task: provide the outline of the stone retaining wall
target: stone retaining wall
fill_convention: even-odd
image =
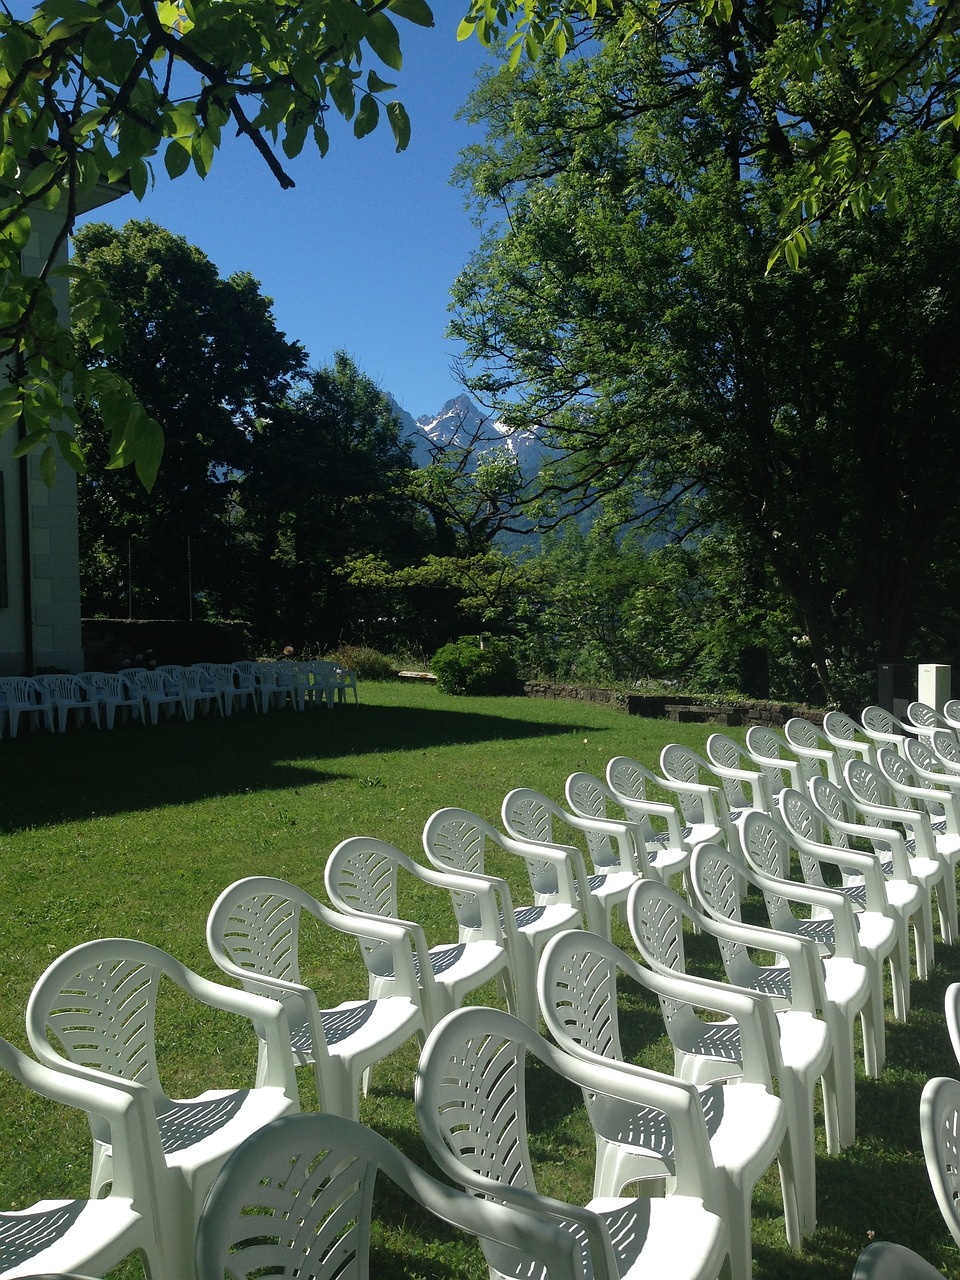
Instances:
[[[818,724],[822,721],[823,710],[801,704],[761,701],[720,702],[673,694],[643,695],[590,687],[555,684],[543,681],[526,681],[523,685],[524,696],[580,701],[620,707],[629,714],[678,722],[703,722],[731,726],[757,725],[780,728],[792,717],[802,717]]]

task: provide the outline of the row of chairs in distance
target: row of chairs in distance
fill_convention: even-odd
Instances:
[[[124,717],[157,724],[161,714],[193,720],[198,710],[227,716],[249,705],[262,713],[289,705],[300,711],[323,702],[329,707],[346,700],[348,690],[359,701],[355,674],[333,662],[316,660],[308,662],[259,662],[172,664],[149,669],[133,667],[118,673],[86,672],[75,675],[49,675],[0,678],[0,730],[16,738],[22,719],[34,728],[42,724],[47,730],[64,732],[71,721],[113,729],[118,712]]]

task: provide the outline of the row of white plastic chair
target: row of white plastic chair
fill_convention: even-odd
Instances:
[[[329,707],[346,700],[348,691],[359,701],[355,674],[330,661],[276,662],[199,663],[188,666],[171,664],[154,668],[128,668],[119,673],[89,672],[72,675],[0,678],[0,730],[16,738],[21,722],[64,732],[70,722],[113,728],[118,716],[156,725],[162,714],[193,720],[198,710],[227,716],[249,705],[262,713],[288,705],[299,711],[324,704]]]
[[[357,1081],[398,1042],[432,1027],[429,1044],[461,1045],[454,1058],[466,1075],[454,1088],[451,1061],[445,1050],[434,1049],[434,1056],[445,1063],[439,1077],[443,1088],[459,1093],[448,1109],[455,1110],[469,1095],[477,1114],[461,1120],[446,1136],[428,1107],[425,1134],[432,1128],[431,1149],[444,1166],[456,1164],[461,1182],[489,1193],[494,1182],[505,1199],[504,1181],[527,1192],[519,1198],[530,1209],[533,1184],[528,1150],[524,1159],[522,1096],[511,1121],[517,1136],[520,1163],[508,1170],[498,1164],[487,1147],[470,1145],[489,1122],[492,1107],[502,1113],[503,1099],[488,1102],[488,1112],[477,1106],[478,1081],[489,1068],[489,1087],[509,1079],[522,1095],[522,1060],[530,1053],[557,1069],[558,1065],[586,1091],[598,1137],[597,1199],[601,1204],[620,1191],[621,1172],[630,1169],[630,1181],[643,1161],[647,1176],[657,1176],[665,1170],[677,1179],[675,1194],[660,1214],[660,1227],[689,1232],[690,1250],[679,1270],[674,1254],[657,1254],[670,1232],[659,1238],[651,1220],[644,1238],[644,1267],[662,1268],[668,1255],[675,1275],[711,1276],[728,1253],[736,1275],[749,1275],[749,1196],[758,1173],[780,1152],[788,1237],[795,1243],[815,1223],[815,1193],[813,1189],[812,1091],[817,1078],[823,1077],[827,1099],[828,1139],[834,1145],[845,1140],[843,1124],[853,1125],[837,1078],[849,1056],[852,1089],[852,1020],[867,1007],[862,974],[845,998],[847,1011],[840,1013],[843,1002],[816,984],[825,982],[825,966],[819,963],[818,950],[847,948],[848,971],[854,972],[858,962],[852,959],[852,933],[843,940],[840,909],[831,919],[834,936],[829,939],[823,922],[819,936],[759,935],[740,922],[728,904],[739,905],[739,884],[747,868],[746,852],[769,846],[770,827],[758,812],[744,814],[737,830],[741,848],[736,853],[709,842],[689,856],[695,825],[703,832],[711,828],[703,808],[708,797],[723,820],[715,825],[715,838],[729,831],[730,813],[723,814],[725,798],[719,786],[686,782],[679,793],[700,800],[699,823],[680,828],[661,803],[656,813],[643,808],[648,802],[633,797],[633,814],[625,807],[624,822],[583,818],[526,789],[511,793],[504,802],[504,822],[533,824],[504,838],[494,831],[494,845],[523,857],[526,865],[548,871],[535,890],[533,908],[514,908],[504,893],[506,882],[487,876],[488,884],[477,879],[477,869],[459,876],[420,867],[383,842],[360,837],[342,843],[330,858],[326,874],[328,892],[343,914],[339,916],[281,882],[257,880],[232,886],[213,909],[208,936],[214,956],[222,966],[255,992],[281,995],[288,1021],[283,1048],[261,1033],[261,1077],[267,1078],[280,1055],[286,1057],[288,1071],[291,1061],[317,1061],[318,1087],[325,1106],[340,1110],[356,1109]],[[312,993],[300,985],[296,964],[296,938],[304,905],[319,919],[359,936],[369,968],[369,999],[321,1012]],[[675,1051],[678,1073],[699,1087],[676,1090],[679,1084],[623,1065],[616,1030],[616,975],[618,971],[658,992]],[[727,1163],[713,1161],[710,1145],[710,1100],[718,1086],[704,1083],[716,1076],[740,1075],[776,1102],[770,1082],[777,1080],[781,1101],[767,1106],[768,1128],[758,1123],[762,1110],[753,1100],[758,1124],[744,1130],[746,1148],[731,1162],[729,1145],[718,1139],[717,1150],[727,1152]],[[421,881],[451,893],[458,908],[459,942],[429,949],[417,924],[397,919],[396,880],[398,869],[412,871]],[[542,1041],[528,1022],[484,1009],[452,1013],[469,989],[496,976],[507,1000],[520,1013],[520,989],[528,992],[529,970],[539,975],[538,1003],[567,1058]],[[758,994],[746,997],[724,986],[686,978],[683,973],[683,919],[720,939],[728,974],[740,987],[753,987]],[[592,1252],[605,1259],[611,1276],[629,1274],[631,1260],[617,1250],[625,1239],[614,1227],[617,1214],[607,1220],[589,1207],[581,1211],[562,1205],[563,1212],[586,1233]],[[570,932],[571,919],[535,940],[507,942],[498,918],[508,904],[519,934],[523,912],[531,912],[530,925],[546,918],[547,908],[559,904],[590,924],[590,909],[602,927],[598,933]],[[424,834],[424,847],[431,856],[475,844],[478,818],[450,809],[428,821]],[[67,1007],[53,1004],[54,1014],[44,1028],[52,1027],[69,1052],[72,1025],[84,1026],[77,992],[81,977],[74,962],[63,971],[69,978]],[[573,819],[570,827],[586,836],[589,849],[604,849],[614,870],[586,873],[583,856],[574,847],[553,844],[554,823]],[[678,855],[670,865],[670,871],[685,871],[709,914],[685,902],[651,872],[661,853]],[[634,940],[649,968],[640,967],[608,942],[610,912],[625,902]],[[372,1024],[391,1000],[406,1004],[409,1021],[378,1040]],[[748,968],[744,951],[749,944],[782,953],[789,965]],[[265,939],[273,945],[277,937],[286,939],[286,970],[278,974],[265,962]],[[134,978],[114,958],[108,964],[120,990],[141,989],[144,981],[138,968]],[[597,894],[608,874],[625,876],[631,870],[622,898],[610,893],[605,903]],[[694,1016],[693,1007],[711,1007],[708,995],[727,1016],[725,1023],[704,1023]],[[347,1062],[346,1042],[370,1024],[366,1052]],[[103,1185],[111,1157],[95,1145],[93,1185]],[[738,1097],[716,1094],[712,1114],[734,1116]],[[639,1209],[628,1200],[618,1207],[619,1225],[637,1226]],[[668,1115],[673,1127],[673,1146],[664,1143],[662,1122],[640,1123],[648,1115]],[[621,796],[610,784],[627,768],[623,761],[614,761],[608,770],[607,796]],[[493,1266],[506,1260],[501,1248],[488,1243],[484,1246]],[[176,1109],[161,1112],[169,1134],[177,1135]],[[93,983],[102,1017],[103,974],[96,969]],[[642,826],[656,816],[668,823],[665,834]],[[582,774],[568,784],[568,799],[586,785]],[[844,860],[856,858],[853,851],[825,848]],[[764,1061],[752,1056],[751,1045],[764,1045]],[[429,1070],[423,1066],[418,1081],[418,1100],[423,1087]],[[495,1052],[475,1052],[477,1043],[496,1045]],[[605,1072],[611,1072],[618,1084],[601,1087]],[[605,802],[604,784],[591,780],[595,800],[598,787]],[[325,1061],[340,1058],[340,1077]],[[700,1189],[698,1195],[692,1197],[681,1194],[681,1187]],[[190,1200],[195,1220],[199,1208],[195,1194]],[[690,1152],[700,1153],[691,1166],[686,1163]],[[589,1069],[571,1067],[571,1061],[583,1061]],[[371,900],[367,880],[378,886]],[[490,828],[482,833],[481,845],[490,839]],[[659,1126],[660,1148],[652,1139]],[[84,956],[83,972],[89,970],[89,956]],[[473,837],[463,838],[470,821]],[[602,1274],[601,1262],[595,1262],[595,1273]],[[764,1019],[777,1019],[763,1030]],[[472,1153],[464,1167],[464,1150]],[[454,1031],[440,1032],[452,1022]],[[771,1047],[779,1044],[779,1060]],[[775,1024],[780,1037],[769,1030]],[[781,1141],[789,1131],[790,1143]]]

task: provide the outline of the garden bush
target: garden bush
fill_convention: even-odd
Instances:
[[[354,672],[358,679],[364,680],[379,681],[394,679],[399,669],[399,665],[394,658],[368,646],[350,645],[343,645],[326,656],[328,660],[333,661],[345,669]]]
[[[457,641],[443,646],[433,657],[431,666],[441,692],[455,694],[474,694],[495,695],[515,692],[518,679],[517,664],[503,641],[486,640],[482,649],[479,637],[464,637]]]

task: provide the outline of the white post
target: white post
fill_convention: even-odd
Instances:
[[[951,666],[943,664],[919,664],[918,669],[918,701],[932,707],[938,712],[942,712],[943,706],[951,698]]]

